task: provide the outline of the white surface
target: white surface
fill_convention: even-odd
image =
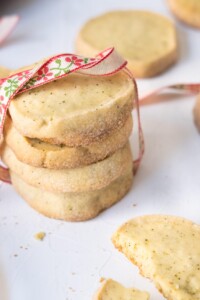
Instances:
[[[139,215],[153,213],[158,213],[178,215],[189,218],[200,223],[200,204],[199,200],[200,188],[199,165],[200,167],[200,137],[195,128],[193,122],[192,110],[194,103],[194,97],[185,97],[184,99],[141,108],[143,126],[145,134],[146,152],[140,169],[135,179],[134,185],[131,191],[122,201],[93,220],[83,223],[67,223],[46,218],[33,211],[15,192],[12,187],[4,184],[0,187],[0,300],[89,300],[99,284],[100,277],[111,277],[127,285],[144,289],[150,292],[152,300],[159,300],[163,299],[150,282],[139,275],[137,269],[121,254],[114,248],[110,240],[111,235],[124,221]],[[1,14],[10,13],[17,13],[21,15],[21,21],[13,34],[0,49],[0,64],[12,68],[16,68],[33,62],[45,56],[60,52],[71,52],[75,36],[82,23],[93,16],[110,9],[131,8],[141,8],[150,9],[170,16],[165,1],[131,0],[109,0],[93,1],[89,0],[57,1],[52,0],[18,1],[13,0],[1,2]],[[200,81],[200,32],[177,23],[179,34],[181,56],[178,64],[161,76],[150,80],[139,80],[139,86],[141,94],[168,83],[186,81]],[[35,240],[33,236],[40,231],[44,231],[48,234],[43,242]],[[133,145],[134,135],[131,140]]]

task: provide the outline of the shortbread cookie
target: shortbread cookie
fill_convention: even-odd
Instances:
[[[121,251],[135,264],[140,268],[141,274],[152,280],[158,289],[164,296],[168,300],[200,300],[200,226],[180,217],[157,215],[150,215],[136,218],[126,223],[114,234],[113,239],[114,245]]]
[[[15,97],[11,102],[9,109],[14,125],[23,136],[40,139],[55,144],[64,144],[70,146],[75,146],[86,145],[100,139],[111,131],[118,128],[124,124],[128,117],[133,106],[134,94],[134,88],[132,80],[123,70],[116,74],[108,76],[90,76],[77,73],[70,74],[66,77],[49,83],[23,93]]]
[[[125,288],[124,286],[117,282],[111,279],[106,279],[108,280],[104,280],[102,285],[95,296],[94,296],[93,300],[147,300],[149,299],[149,295],[147,292],[143,292],[136,289],[130,288]]]
[[[129,166],[125,171],[124,175],[120,176],[107,186],[102,189],[94,191],[79,193],[54,193],[48,192],[32,186],[26,183],[17,175],[13,172],[11,172],[11,179],[13,184],[15,188],[18,192],[28,203],[32,207],[39,212],[47,216],[52,218],[61,219],[69,221],[82,221],[93,218],[99,214],[99,213],[112,205],[118,201],[128,192],[131,187],[133,179],[132,168]]]
[[[0,78],[5,78],[3,77],[9,76],[10,72],[12,71],[4,67],[0,66]]]
[[[193,113],[194,111],[194,121],[196,125],[196,126],[200,133],[200,94],[199,94],[195,105],[194,109]]]
[[[158,74],[165,70],[177,60],[177,42],[176,31],[173,23],[165,17],[148,11],[130,11],[116,11],[110,12],[90,20],[84,25],[79,34],[76,41],[76,48],[77,52],[84,55],[93,56],[107,47],[114,46],[122,56],[128,60],[128,67],[136,77],[150,77]]]
[[[7,165],[10,170],[14,172],[19,176],[26,182],[36,187],[43,188],[49,191],[56,192],[81,192],[90,191],[102,188],[109,184],[122,174],[129,167],[127,166],[132,166],[132,157],[129,143],[125,145],[125,146],[117,151],[111,156],[99,162],[83,167],[72,169],[63,169],[59,170],[40,168],[33,167],[23,163],[18,160],[12,151],[7,145],[2,148],[2,161]]]
[[[167,0],[172,11],[180,20],[192,26],[200,28],[200,1],[198,0]]]
[[[7,120],[4,132],[5,134],[5,141],[15,154],[18,160],[32,166],[39,167],[44,167],[50,169],[54,169],[75,168],[91,164],[104,159],[108,156],[112,154],[117,150],[124,146],[127,142],[132,130],[132,116],[130,115],[123,126],[117,130],[115,130],[103,139],[100,141],[95,142],[84,147],[83,146],[75,147],[68,147],[64,145],[52,145],[48,143],[43,142],[37,139],[33,139],[27,138],[21,135],[14,127],[10,118]]]

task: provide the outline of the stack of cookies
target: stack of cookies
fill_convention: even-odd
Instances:
[[[77,73],[70,74],[66,77],[28,91],[16,96],[11,102],[9,110],[10,115],[7,120],[4,132],[5,142],[2,151],[2,159],[10,170],[11,179],[14,186],[21,196],[34,208],[41,213],[49,217],[73,221],[83,221],[94,217],[102,211],[118,201],[127,193],[131,186],[133,177],[132,172],[132,157],[128,139],[132,130],[132,119],[131,112],[133,107],[134,93],[134,87],[132,81],[125,72],[121,71],[116,74],[103,77],[85,75]]]

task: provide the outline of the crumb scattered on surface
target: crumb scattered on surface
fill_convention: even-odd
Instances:
[[[136,207],[137,205],[138,204],[133,204],[133,207]]]
[[[43,241],[44,237],[45,239],[46,233],[44,232],[39,232],[35,234],[34,237],[34,238],[38,240]]]
[[[18,254],[14,254],[14,257],[18,257]]]

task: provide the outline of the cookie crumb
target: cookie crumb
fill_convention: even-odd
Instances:
[[[34,238],[38,240],[43,241],[44,237],[45,239],[46,233],[44,232],[39,232],[35,234],[34,237]]]

